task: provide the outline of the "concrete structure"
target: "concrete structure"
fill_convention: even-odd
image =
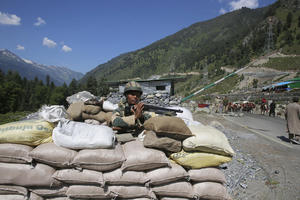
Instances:
[[[144,94],[161,93],[165,93],[170,95],[170,96],[174,95],[174,86],[175,82],[177,82],[181,80],[183,80],[186,78],[178,77],[175,77],[171,78],[156,79],[148,80],[134,80],[140,84],[144,93]],[[114,88],[118,87],[119,91],[119,92],[123,93],[125,86],[126,83],[130,81],[120,81],[118,82],[107,82],[109,86]]]

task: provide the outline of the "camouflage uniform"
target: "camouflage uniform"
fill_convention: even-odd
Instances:
[[[120,128],[121,130],[117,131],[120,133],[125,132],[135,132],[138,134],[142,128],[144,121],[150,118],[151,116],[149,113],[145,112],[143,113],[141,118],[135,120],[135,118],[134,114],[131,110],[131,106],[127,102],[126,98],[122,98],[119,104],[117,109],[113,111],[112,120],[112,126]],[[124,93],[126,96],[126,92],[130,91],[131,90],[136,91],[140,91],[142,94],[142,91],[139,85],[135,82],[129,82],[125,87]]]

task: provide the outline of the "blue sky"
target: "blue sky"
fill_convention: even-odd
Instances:
[[[252,8],[263,7],[273,3],[277,0],[0,0],[0,49],[8,49],[22,58],[46,65],[63,66],[79,72],[85,73],[121,54],[142,48],[154,42],[174,33],[195,23],[211,19],[230,11],[241,8],[242,6]]]

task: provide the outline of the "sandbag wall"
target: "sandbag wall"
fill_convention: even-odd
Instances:
[[[22,144],[3,143],[1,139],[0,150],[0,199],[50,199],[54,200],[71,199],[161,199],[165,200],[180,199],[230,199],[224,185],[226,181],[224,175],[218,166],[223,163],[230,161],[234,153],[224,135],[215,129],[194,122],[188,127],[181,118],[161,116],[152,118],[145,123],[146,132],[134,141],[127,142],[123,144],[118,143],[112,148],[85,149],[75,150],[59,146],[53,143],[42,143],[34,147]]]

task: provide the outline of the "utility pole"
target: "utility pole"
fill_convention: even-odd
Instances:
[[[267,39],[266,38],[267,45],[266,49],[267,53],[270,53],[271,49],[273,49],[273,33],[272,28],[273,24],[272,17],[269,17],[268,20],[268,26],[269,24],[268,28]]]

